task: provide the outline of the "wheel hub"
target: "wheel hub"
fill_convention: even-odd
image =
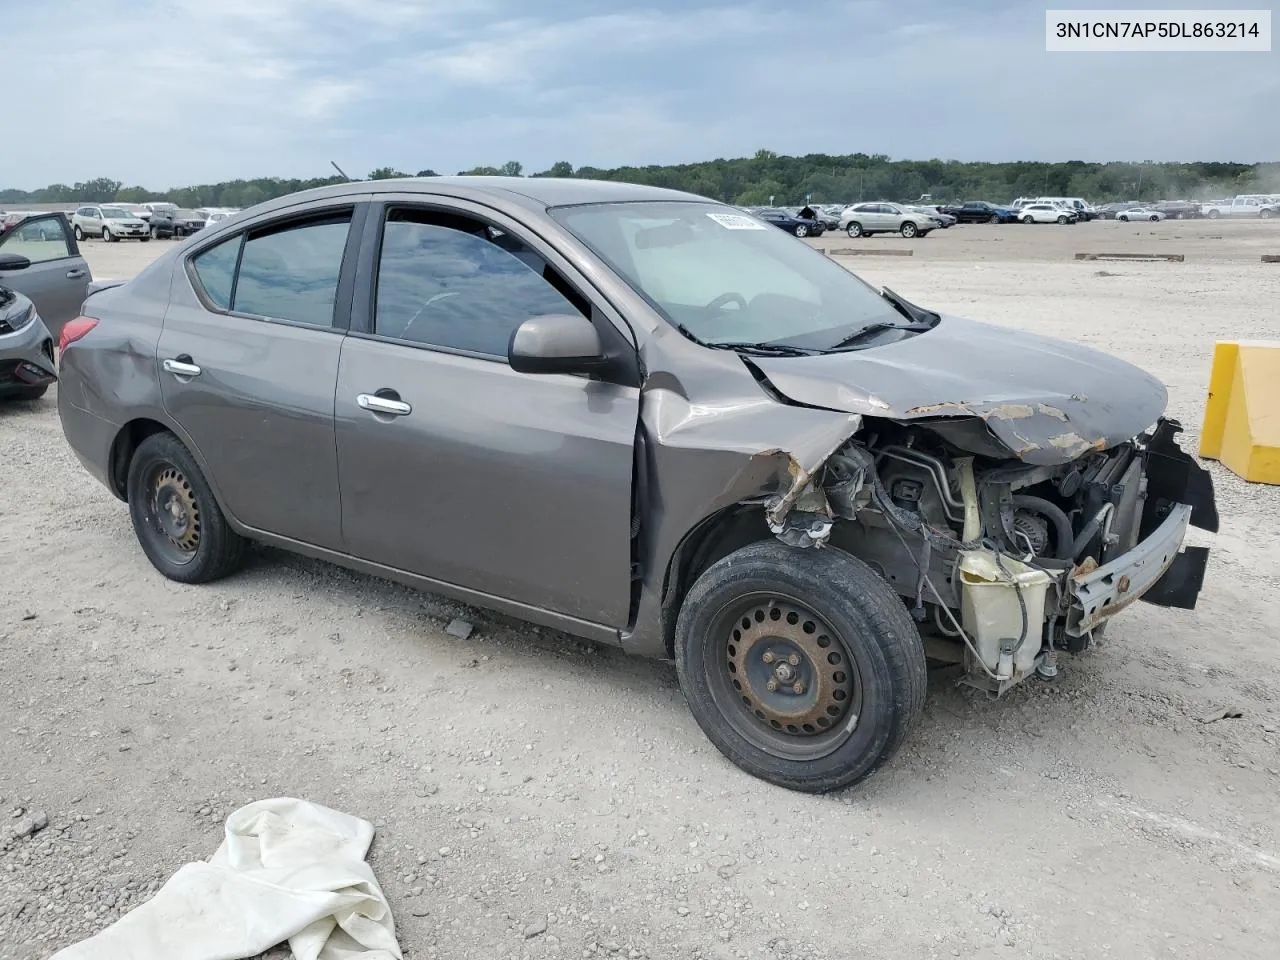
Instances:
[[[155,479],[152,503],[152,514],[161,533],[176,547],[185,552],[195,552],[200,540],[200,516],[194,493],[186,477],[174,467],[169,466],[159,471]]]
[[[733,687],[757,722],[773,731],[800,738],[821,735],[846,722],[855,703],[854,669],[834,632],[814,613],[796,605],[773,599],[750,607],[733,624],[726,645],[727,666]]]

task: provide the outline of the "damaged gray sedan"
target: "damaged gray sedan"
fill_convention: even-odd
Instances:
[[[1111,617],[1137,599],[1190,609],[1202,585],[1208,551],[1182,545],[1188,526],[1218,527],[1210,476],[1178,447],[1163,385],[1138,369],[1087,348],[936,313],[867,284],[808,246],[735,209],[672,191],[592,181],[484,177],[351,183],[287,197],[252,209],[167,253],[130,282],[94,293],[63,336],[58,402],[66,437],[86,468],[128,506],[142,550],[165,577],[196,584],[234,573],[250,539],[338,563],[676,664],[689,708],[713,744],[747,772],[792,789],[819,792],[854,784],[886,762],[901,745],[926,696],[926,657],[960,664],[966,681],[992,694],[1059,669],[1059,653],[1083,651]]]

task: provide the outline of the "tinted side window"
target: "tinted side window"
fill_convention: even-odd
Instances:
[[[249,236],[244,246],[234,291],[232,309],[237,312],[322,326],[331,326],[340,270],[347,239],[350,215],[345,213],[340,216]]]
[[[377,285],[375,333],[384,336],[505,359],[511,334],[526,319],[539,315],[588,312],[574,304],[575,295],[538,255],[510,235],[466,218],[418,211],[393,211],[384,226]]]
[[[230,309],[235,270],[240,250],[242,235],[237,235],[197,255],[192,262],[199,281],[209,299],[217,306],[225,311]]]
[[[19,254],[26,257],[33,263],[39,263],[68,258],[72,255],[67,235],[58,216],[23,220],[10,231],[0,237],[0,244],[6,252]]]

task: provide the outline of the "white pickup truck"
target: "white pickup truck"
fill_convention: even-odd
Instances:
[[[1211,219],[1226,217],[1238,218],[1245,217],[1254,217],[1269,218],[1280,216],[1280,199],[1256,196],[1237,196],[1231,200],[1205,204],[1201,208],[1202,215]]]

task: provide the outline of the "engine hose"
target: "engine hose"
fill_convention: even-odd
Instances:
[[[1075,540],[1070,520],[1062,509],[1050,502],[1041,498],[1027,495],[1016,495],[1012,497],[1013,505],[1041,515],[1053,524],[1055,531],[1056,559],[1067,560],[1074,559],[1076,552],[1074,548]]]

